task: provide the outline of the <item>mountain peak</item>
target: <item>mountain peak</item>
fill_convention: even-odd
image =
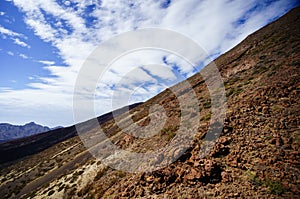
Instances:
[[[28,122],[30,123],[26,123],[25,126],[28,125],[39,125],[34,122]]]
[[[49,127],[40,125],[35,123],[36,122],[30,122],[23,125],[13,125],[8,123],[4,123],[0,124],[0,141],[2,142],[25,137],[48,131],[51,130]]]

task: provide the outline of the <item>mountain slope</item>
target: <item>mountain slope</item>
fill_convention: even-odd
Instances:
[[[39,125],[34,123],[35,122],[31,122],[21,126],[23,125],[14,125],[6,123],[1,123],[0,126],[0,142],[29,136],[40,133],[45,132],[51,130],[49,127]]]
[[[75,125],[68,127],[55,129],[47,131],[47,132],[31,136],[10,141],[11,142],[0,143],[0,164],[5,163],[10,161],[14,161],[20,158],[37,153],[46,149],[58,143],[62,142],[71,138],[77,135],[77,131],[76,130]],[[97,124],[94,120],[89,120],[77,125],[79,125],[87,131],[94,128],[100,124],[102,124],[112,119],[113,118],[112,111],[97,118]],[[131,109],[141,104],[142,103],[137,103],[129,106],[128,108]],[[121,112],[125,109],[122,108],[118,110]]]
[[[208,89],[200,74],[195,75],[187,80],[192,86],[198,96],[201,121],[199,126],[192,126],[186,131],[195,131],[196,135],[189,148],[178,160],[166,167],[152,172],[132,174],[112,169],[104,165],[89,154],[77,136],[59,143],[41,152],[1,169],[1,185],[0,194],[5,198],[9,197],[64,198],[249,198],[296,198],[300,195],[299,186],[300,166],[299,157],[299,142],[300,138],[299,129],[300,59],[300,43],[299,30],[300,8],[296,8],[281,18],[249,36],[233,49],[218,58],[215,62],[219,69],[225,85],[228,106],[223,131],[212,151],[204,158],[199,158],[199,149],[205,144],[211,144],[202,141],[210,125],[211,109],[210,98]],[[145,126],[150,123],[148,115],[150,105],[160,104],[164,107],[168,118],[161,132],[150,138],[139,139],[124,133],[118,128],[113,119],[105,122],[101,125],[104,131],[116,145],[124,149],[137,152],[145,152],[152,151],[165,146],[174,139],[182,112],[178,106],[179,102],[171,91],[168,89],[142,104],[130,110],[131,117],[139,126]],[[98,133],[98,128],[90,129],[87,133],[91,135]],[[160,117],[153,117],[154,124],[159,122]],[[170,155],[176,155],[177,151],[170,151]],[[189,94],[182,92],[183,98]],[[130,124],[128,128],[135,129]],[[160,157],[156,161],[162,161]],[[196,105],[192,103],[191,108]]]

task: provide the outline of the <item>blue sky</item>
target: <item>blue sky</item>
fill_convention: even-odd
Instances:
[[[195,41],[205,49],[207,56],[203,63],[205,64],[233,47],[251,33],[281,16],[300,3],[296,0],[279,0],[275,1],[265,0],[235,0],[231,1],[223,0],[173,0],[135,1],[66,0],[1,0],[0,5],[0,109],[0,123],[7,122],[14,124],[22,124],[32,121],[48,126],[69,125],[73,124],[72,101],[74,86],[80,68],[87,57],[101,42],[105,41],[118,34],[140,28],[154,27],[172,30],[185,35]],[[168,66],[173,72],[165,70],[156,71],[152,70],[153,74],[144,68],[141,73],[148,77],[142,87],[137,89],[132,101],[138,101],[145,100],[171,85],[181,80],[179,73],[185,78],[195,73],[193,69],[177,57],[163,52],[140,52],[132,56],[128,56],[126,60],[115,64],[107,75],[106,82],[102,87],[98,97],[96,115],[110,111],[111,107],[109,98],[114,89],[114,78],[128,72],[132,65],[141,66],[145,63],[153,62]],[[133,78],[128,84],[137,85],[137,79]],[[139,58],[146,57],[144,61]]]

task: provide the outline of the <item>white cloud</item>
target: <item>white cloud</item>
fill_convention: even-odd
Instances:
[[[44,60],[39,60],[38,62],[43,64],[46,65],[53,65],[56,63],[54,61]]]
[[[17,33],[11,30],[7,29],[0,25],[0,34],[5,35],[12,36],[16,36],[20,37],[23,35],[18,33]]]
[[[26,18],[26,23],[34,30],[35,34],[41,38],[42,40],[47,41],[54,42],[55,34],[56,34],[56,30],[52,29],[51,26],[44,21],[41,21],[34,18],[28,18],[27,20]]]
[[[0,13],[0,17],[1,16],[5,15],[5,12],[1,11]]]
[[[15,44],[19,45],[23,47],[31,48],[30,45],[29,45],[26,43],[17,38],[13,39]]]
[[[143,69],[149,72],[152,76],[156,76],[165,80],[175,80],[176,78],[176,77],[171,68],[163,64],[158,65],[158,64],[154,65],[147,65],[143,67]]]
[[[24,59],[28,59],[29,57],[27,55],[20,53],[19,56]]]
[[[12,51],[8,51],[7,54],[13,56],[14,56],[14,53]]]
[[[166,62],[170,65],[176,65],[179,69],[180,72],[184,74],[188,74],[192,72],[194,68],[194,67],[185,60],[184,59],[173,54],[172,54],[168,56],[166,56]]]
[[[14,0],[14,4],[24,13],[25,22],[40,39],[50,43],[59,50],[59,54],[67,66],[54,66],[54,62],[42,60],[38,61],[46,65],[45,69],[49,71],[55,77],[36,77],[39,82],[29,83],[30,87],[35,88],[16,91],[5,91],[6,102],[13,107],[21,106],[29,112],[36,109],[37,104],[51,112],[64,110],[66,114],[71,112],[72,95],[77,75],[81,66],[90,53],[102,42],[118,34],[138,28],[156,27],[169,29],[185,35],[198,43],[207,53],[213,57],[230,49],[249,34],[266,24],[272,19],[281,15],[289,9],[294,1],[279,0],[268,5],[264,1],[254,0],[245,1],[241,0],[228,1],[214,0],[173,0],[167,10],[161,7],[162,1],[143,0],[137,1],[130,1],[122,0],[118,1],[108,0],[99,1],[81,0],[70,1],[78,6],[74,10],[69,3],[60,4],[52,0]],[[177,77],[172,66],[177,65],[180,72],[189,76],[193,74],[193,68],[183,60],[178,57],[162,52],[151,53],[147,52],[140,52],[119,60],[108,70],[103,82],[98,84],[105,88],[98,94],[103,97],[101,103],[105,105],[97,112],[102,113],[109,110],[109,103],[106,99],[112,92],[110,85],[118,81],[125,75],[136,67],[144,67],[135,70],[135,74],[129,74],[126,78],[129,87],[139,82],[145,81],[152,82],[147,88],[136,89],[137,96],[148,92],[144,99],[162,89],[166,85],[154,83],[157,77],[170,82],[176,81]],[[0,34],[15,37],[21,37],[22,35],[0,26]],[[85,13],[85,8],[93,2],[96,3],[94,10],[89,13]],[[64,114],[65,118],[63,124],[72,124],[72,116]],[[157,64],[163,66],[160,71],[157,67],[146,67],[147,64]],[[94,21],[87,21],[87,16],[93,17]],[[162,61],[162,56],[166,56],[167,64]],[[244,23],[237,23],[242,18],[246,19]],[[49,110],[49,102],[54,110]],[[51,118],[46,121],[49,122],[56,119]],[[4,98],[1,92],[0,98]],[[197,52],[190,52],[196,55]],[[23,104],[29,105],[23,107]],[[1,107],[5,106],[4,102]]]
[[[102,79],[103,83],[116,83],[123,78],[134,74],[136,70],[140,72],[140,78],[144,78],[144,82],[151,74],[152,78],[148,79],[149,80],[154,81],[156,77],[162,78],[164,80],[173,80],[177,79],[172,70],[173,69],[164,63],[162,57],[170,53],[158,50],[152,50],[146,49],[148,50],[141,50],[135,51],[120,57],[116,60],[109,66],[109,70],[107,71]],[[141,76],[144,73],[145,77]],[[143,72],[139,71],[142,69]],[[145,73],[148,72],[149,74]],[[134,75],[137,76],[137,74]]]
[[[65,94],[62,92],[49,89],[35,89],[13,90],[9,88],[1,90],[0,101],[0,106],[3,114],[1,114],[1,121],[5,121],[9,122],[14,121],[19,124],[34,120],[36,122],[53,127],[59,125],[66,125],[67,123],[72,124],[72,120],[70,117],[70,113],[72,116],[70,100],[71,102],[72,100],[70,93]],[[61,121],[56,120],[60,118]],[[17,116],[20,115],[20,117]]]

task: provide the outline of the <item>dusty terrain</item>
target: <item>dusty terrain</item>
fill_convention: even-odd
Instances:
[[[206,84],[200,74],[196,74],[187,80],[193,87],[200,104],[192,104],[186,108],[191,109],[195,106],[199,106],[200,124],[195,127],[192,122],[187,132],[193,131],[196,135],[184,154],[176,161],[164,168],[152,172],[136,173],[129,173],[113,169],[104,165],[89,154],[77,136],[62,141],[38,153],[23,158],[2,166],[0,172],[0,192],[1,198],[155,198],[299,198],[300,194],[300,164],[299,160],[300,124],[299,102],[300,88],[300,42],[299,31],[300,9],[296,8],[278,20],[249,36],[237,46],[214,61],[221,73],[226,91],[227,107],[225,122],[222,133],[212,151],[205,158],[199,158],[199,150],[204,143],[203,139],[209,126],[211,117],[211,106],[210,97]],[[149,125],[149,106],[159,104],[164,107],[168,118],[160,133],[150,138],[136,138],[122,132],[112,118],[101,125],[103,130],[114,143],[123,149],[143,153],[162,148],[175,139],[181,115],[191,119],[196,116],[192,114],[185,116],[178,105],[178,101],[173,93],[168,89],[142,104],[130,110],[131,117],[136,124],[143,126]],[[90,129],[87,134],[92,135],[97,133],[98,128]],[[177,151],[170,151],[170,156],[176,156]],[[182,92],[183,99],[189,93]],[[159,116],[151,118],[158,120]]]

